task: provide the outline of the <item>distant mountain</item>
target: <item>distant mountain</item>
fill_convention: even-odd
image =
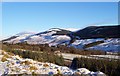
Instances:
[[[49,44],[49,46],[64,45],[72,46],[79,49],[89,49],[96,50],[113,51],[120,51],[120,32],[118,32],[120,28],[120,25],[116,26],[90,26],[83,29],[81,29],[77,31],[71,31],[63,29],[57,28],[52,28],[46,31],[37,33],[29,32],[22,32],[10,37],[10,38],[3,40],[3,43],[7,43],[14,44],[18,43],[27,42],[29,44]]]
[[[119,29],[120,31],[120,25],[116,25],[118,26],[90,26],[85,28],[73,33],[75,36],[79,36],[81,39],[85,39],[98,38],[120,38],[120,34]]]
[[[57,28],[52,28],[48,30],[43,32],[37,33],[22,32],[11,37],[7,39],[3,40],[3,42],[12,43],[12,44],[19,43],[27,41],[27,43],[32,44],[49,44],[50,46],[54,46],[59,44],[63,44],[67,42],[68,44],[70,40],[70,37],[67,35],[72,32],[71,31],[63,29]]]
[[[71,31],[63,29],[57,28],[52,28],[44,32],[37,33],[36,35],[46,34],[51,32],[55,32],[50,34],[54,35],[66,35],[70,33]]]
[[[3,42],[8,41],[15,39],[21,39],[25,37],[36,33],[33,32],[22,32],[17,34],[13,36],[12,36],[9,38],[2,40]]]

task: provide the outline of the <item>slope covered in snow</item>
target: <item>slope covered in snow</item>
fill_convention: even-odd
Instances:
[[[97,39],[85,39],[77,40],[70,45],[70,46],[74,46],[76,48],[83,49],[83,47],[87,44],[88,44],[99,41],[104,41],[104,43],[101,43],[85,49],[92,50],[100,50],[105,51],[116,52],[120,52],[120,38],[111,38],[107,39],[103,38],[99,38]]]
[[[66,34],[70,33],[70,31],[62,29],[57,28],[54,28],[50,29],[46,31],[38,33],[25,32],[19,33],[13,36],[12,37],[12,38],[5,40],[3,41],[9,43],[15,43],[13,44],[18,43],[25,42],[25,41],[29,44],[50,44],[48,45],[53,46],[67,42],[67,44],[70,40],[70,37]]]
[[[88,48],[88,49],[101,50],[112,52],[120,52],[120,38],[115,39],[113,38],[105,40],[104,39],[104,43],[98,45]]]
[[[22,39],[25,39],[29,36],[35,34],[34,32],[22,32],[20,33],[19,33],[7,39],[3,40],[4,42],[11,43],[18,43],[22,42]]]
[[[116,34],[118,34],[118,30],[117,30],[119,26],[98,26],[100,27],[95,26],[91,26],[77,31],[72,31],[72,33],[68,27],[68,29],[52,28],[46,31],[37,33],[29,32],[23,32],[15,35],[5,40],[2,41],[4,42],[16,44],[15,43],[27,42],[29,44],[49,44],[49,46],[54,46],[59,45],[68,44],[68,46],[72,46],[79,49],[90,49],[95,50],[112,51],[120,51],[119,46],[120,48],[120,39],[118,35]],[[97,42],[100,41],[104,41],[104,42],[88,48],[85,48],[83,47],[92,43]],[[109,37],[107,37],[107,33],[110,32]],[[114,32],[112,34],[111,30],[111,28]],[[101,37],[101,36],[105,36],[106,37]],[[99,33],[100,32],[102,33]]]

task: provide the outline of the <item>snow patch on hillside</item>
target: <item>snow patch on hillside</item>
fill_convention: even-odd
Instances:
[[[107,51],[116,52],[120,51],[119,47],[120,49],[120,38],[111,38],[109,39],[99,38],[97,39],[85,39],[77,40],[70,45],[73,46],[76,48],[84,49],[83,48],[83,46],[87,44],[99,41],[104,41],[104,43],[98,44],[98,45],[87,48],[88,49],[98,50],[102,50]]]
[[[105,76],[106,75],[102,72],[94,72],[87,70],[89,69],[83,68],[78,68],[77,70],[73,70],[65,66],[61,66],[51,63],[45,62],[41,62],[35,61],[31,59],[27,59],[26,57],[26,59],[22,58],[17,55],[14,55],[10,56],[10,54],[8,59],[7,57],[7,60],[3,62],[1,60],[0,63],[0,75],[15,74],[32,74],[34,72],[36,74],[46,74],[50,75],[51,73],[54,74],[61,73],[59,74],[68,75],[76,74],[76,73],[80,75],[83,74],[88,75],[86,74],[92,75],[96,75],[101,74]],[[4,51],[2,50],[0,50],[0,51]],[[8,56],[7,52],[6,53]],[[26,63],[27,61],[27,65]]]

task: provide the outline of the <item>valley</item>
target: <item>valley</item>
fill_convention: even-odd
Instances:
[[[24,43],[14,44],[7,44],[5,43],[1,46],[3,47],[2,49],[7,53],[13,56],[11,59],[17,58],[16,60],[19,60],[22,62],[25,60],[25,62],[28,58],[28,60],[34,62],[32,61],[37,61],[36,63],[32,63],[37,65],[35,66],[38,67],[38,64],[37,62],[45,64],[49,65],[50,67],[50,64],[55,64],[51,67],[59,66],[60,73],[58,71],[54,71],[58,69],[53,68],[53,71],[51,68],[51,70],[54,74],[62,74],[63,76],[66,75],[70,74],[70,75],[78,73],[77,74],[78,75],[86,75],[99,74],[104,76],[104,74],[109,75],[114,75],[119,74],[119,64],[120,60],[119,59],[119,55],[115,53],[115,54],[112,55],[108,54],[108,55],[103,52],[99,51],[81,51],[77,49],[64,46],[54,47],[49,47],[49,46],[45,44],[39,45],[32,45]],[[51,71],[48,69],[47,70],[48,66],[45,72],[43,72],[44,70],[40,72],[39,70],[34,70],[32,71],[36,73],[34,74],[47,74]],[[27,73],[28,75],[32,73],[31,71],[23,71],[26,69],[22,68],[20,69],[24,69],[19,73],[22,74]],[[8,58],[4,57],[7,59],[2,58],[2,62],[9,62],[9,55]],[[7,74],[17,74],[16,72],[10,71],[12,72]],[[75,58],[78,58],[78,61],[73,62]],[[26,67],[30,67],[30,65],[28,64],[26,64]],[[108,72],[108,69],[111,68],[111,72]],[[24,66],[22,65],[21,65],[17,67],[19,68]],[[60,69],[60,67],[65,68],[64,70]],[[71,67],[76,67],[76,69],[72,69]],[[116,67],[113,67],[113,65],[116,65]],[[104,64],[105,67],[103,67],[103,62]],[[15,64],[15,66],[17,61],[13,64]],[[73,64],[77,66],[72,66]],[[97,66],[92,66],[92,65],[96,65]],[[78,70],[82,70],[80,71],[78,72]],[[90,69],[91,71],[87,70]],[[39,68],[40,70],[40,65]],[[15,61],[14,59],[13,61]],[[22,59],[23,61],[21,61]],[[2,55],[3,57],[3,54]]]

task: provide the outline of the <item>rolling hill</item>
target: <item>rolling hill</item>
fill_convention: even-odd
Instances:
[[[72,46],[79,49],[89,49],[96,50],[113,51],[120,51],[119,46],[120,48],[120,32],[118,32],[120,28],[120,25],[116,25],[118,26],[90,26],[83,29],[78,30],[73,32],[73,31],[66,30],[64,29],[56,28],[52,28],[46,31],[37,33],[29,32],[22,32],[13,36],[10,37],[10,38],[3,40],[3,43],[7,43],[14,44],[18,43],[27,42],[29,44],[49,44],[49,46],[65,45]]]

